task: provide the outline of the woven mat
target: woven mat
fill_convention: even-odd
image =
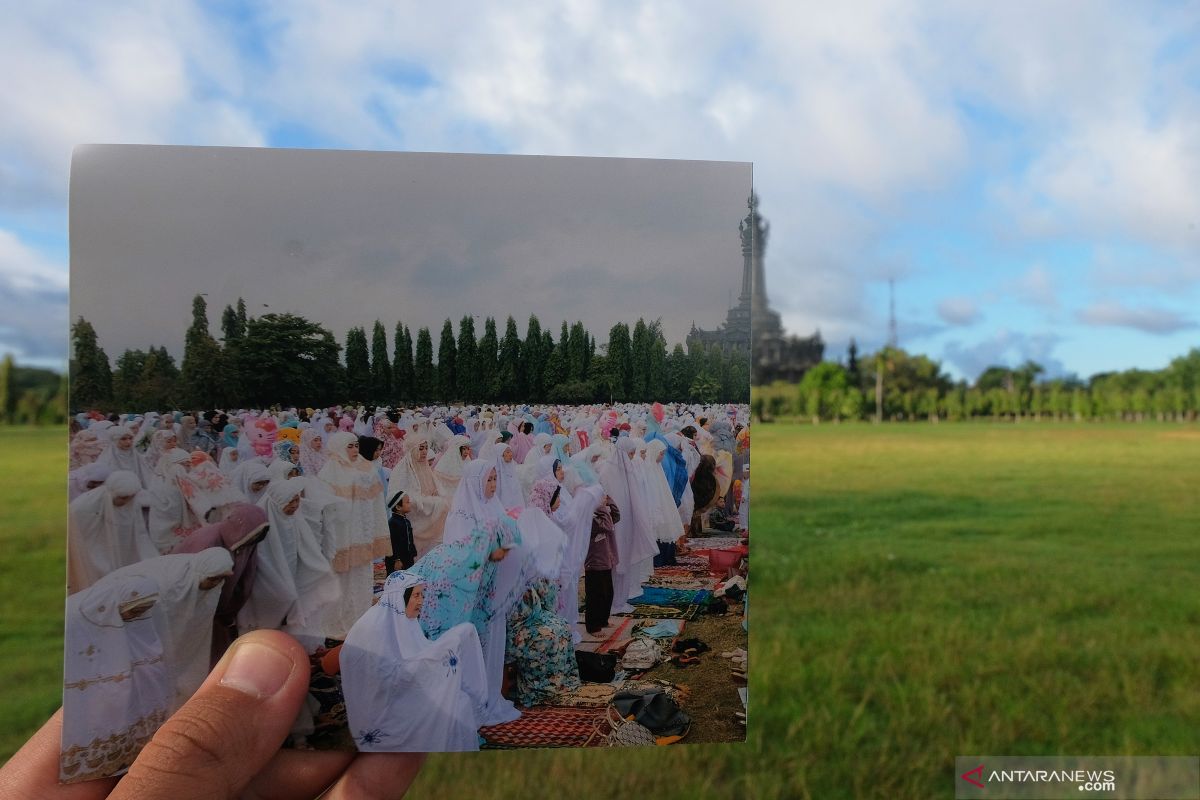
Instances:
[[[703,589],[712,590],[715,586],[715,580],[710,577],[702,577],[690,574],[683,575],[667,574],[662,575],[654,574],[648,578],[645,585],[657,587],[677,589]]]
[[[654,575],[664,577],[703,577],[708,575],[708,561],[706,557],[699,557],[703,563],[699,566],[685,566],[681,564],[676,566],[667,566],[659,567],[654,569]],[[690,558],[686,556],[682,558]]]
[[[583,747],[599,721],[604,718],[605,708],[577,708],[558,706],[537,706],[524,711],[520,719],[498,725],[481,727],[479,732],[485,741],[482,749],[511,749],[530,748]],[[600,745],[599,736],[593,745]]]
[[[554,705],[558,706],[580,708],[604,708],[609,704],[617,690],[612,684],[604,683],[583,683],[580,687],[556,698]]]
[[[632,619],[625,616],[611,617],[610,625],[595,634],[588,634],[582,622],[576,625],[581,634],[582,638],[574,649],[602,653],[622,649],[628,642],[632,628]]]
[[[676,556],[677,565],[676,569],[681,567],[692,571],[708,573],[709,567],[709,561],[707,556],[684,555]],[[673,569],[669,567],[659,568],[665,570],[667,569]]]
[[[741,544],[741,539],[737,537],[722,536],[718,537],[693,537],[688,540],[689,547],[693,550],[706,549],[719,549],[735,547]]]
[[[688,620],[693,619],[701,612],[701,606],[693,604],[685,608],[672,606],[644,605],[634,604],[633,617],[663,619],[681,619]]]

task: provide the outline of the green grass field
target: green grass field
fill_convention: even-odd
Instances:
[[[758,426],[754,430],[751,723],[746,745],[678,746],[655,752],[554,751],[433,756],[410,796],[703,798],[712,797],[951,797],[955,754],[1185,755],[1200,750],[1200,449],[1200,429],[1193,425],[943,424]],[[3,610],[0,627],[6,647],[2,701],[11,721],[0,742],[7,756],[58,703],[63,572],[65,446],[54,431],[0,430]]]

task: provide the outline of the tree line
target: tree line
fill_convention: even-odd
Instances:
[[[60,424],[66,421],[67,407],[67,377],[51,370],[16,365],[12,354],[5,354],[0,361],[0,424],[26,425],[31,424],[39,425]]]
[[[615,323],[603,344],[579,322],[562,324],[557,339],[531,314],[523,338],[513,317],[506,318],[502,336],[495,319],[487,316],[480,336],[473,316],[463,315],[456,330],[448,317],[442,325],[436,351],[430,328],[419,327],[414,338],[408,326],[396,321],[390,337],[382,321],[376,320],[369,334],[364,326],[350,329],[342,346],[325,326],[289,312],[249,317],[243,299],[222,310],[220,342],[210,331],[205,299],[195,296],[182,359],[178,365],[164,346],[125,350],[111,364],[92,325],[81,316],[72,324],[71,406],[78,410],[263,407],[281,404],[318,407],[349,403],[389,404],[550,402],[565,403],[652,401],[749,402],[749,358],[743,353],[678,344],[668,351],[660,320]]]
[[[1200,347],[1176,358],[1164,370],[1132,370],[1100,373],[1085,380],[1075,377],[1046,379],[1044,367],[1030,360],[1018,367],[989,366],[973,382],[955,381],[942,371],[940,363],[890,346],[860,358],[852,341],[846,363],[826,361],[808,370],[797,384],[778,383],[753,388],[751,406],[757,419],[792,417],[816,422],[865,420],[910,421],[954,421],[972,419],[1010,420],[1049,420],[1194,421],[1200,414]]]

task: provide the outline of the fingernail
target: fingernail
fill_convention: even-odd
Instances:
[[[294,668],[294,662],[282,653],[268,646],[251,642],[234,645],[230,661],[220,681],[220,685],[231,688],[260,700],[274,695],[286,682]]]

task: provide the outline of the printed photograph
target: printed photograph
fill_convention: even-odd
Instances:
[[[408,752],[742,742],[747,725],[751,328],[767,312],[762,253],[766,237],[749,163],[591,158],[91,145],[76,149],[71,168],[70,218],[69,527],[60,780],[68,783],[123,774],[160,725],[186,702],[237,637],[258,629],[282,629],[310,654],[310,693],[284,748]]]

